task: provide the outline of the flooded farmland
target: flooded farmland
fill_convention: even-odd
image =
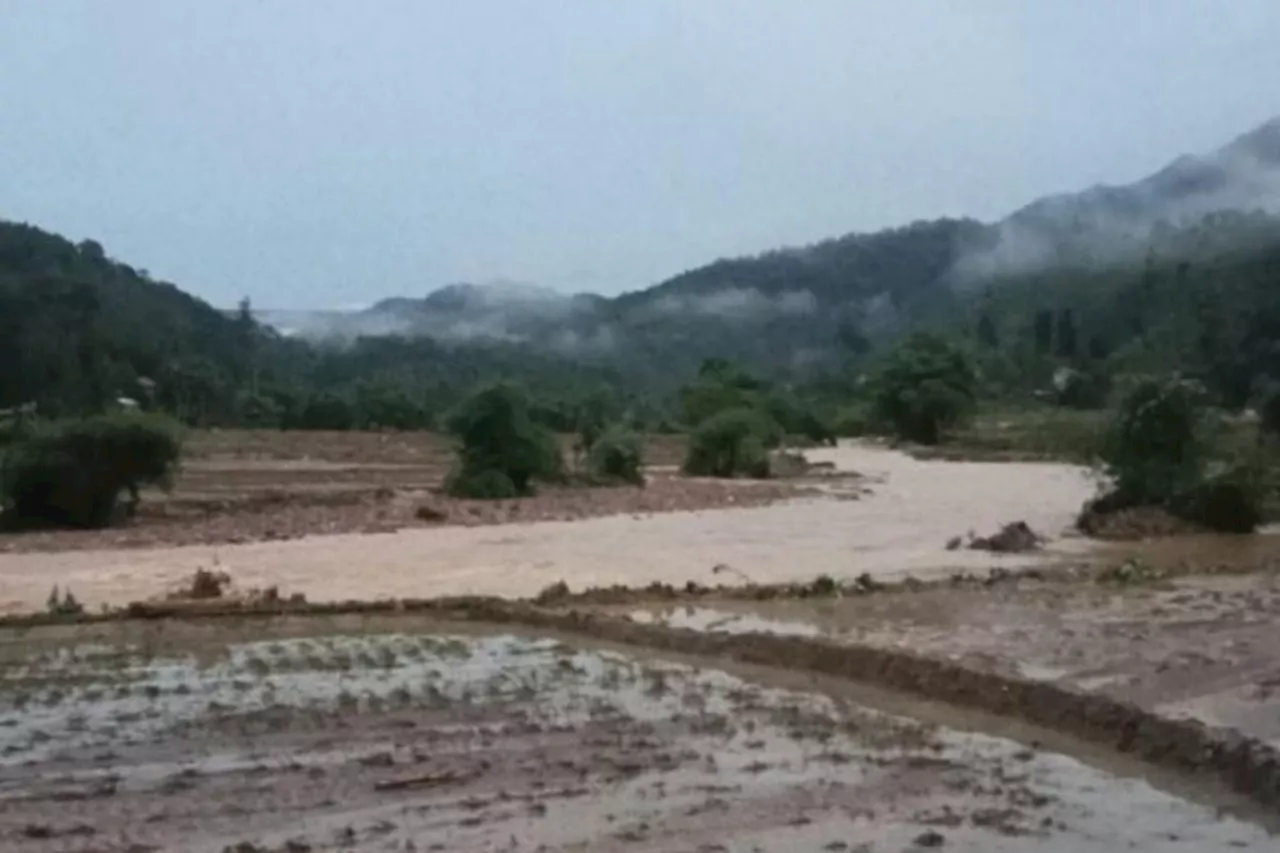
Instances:
[[[484,850],[697,851],[883,850],[1056,851],[1273,849],[1274,840],[1246,814],[1233,818],[1212,800],[1167,791],[1135,767],[1098,765],[1040,744],[890,712],[821,685],[747,678],[706,661],[665,659],[549,638],[399,618],[344,617],[235,622],[98,625],[69,636],[64,626],[35,629],[0,646],[0,834],[6,850]]]

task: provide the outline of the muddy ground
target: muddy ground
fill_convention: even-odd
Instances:
[[[912,851],[1277,850],[1273,752],[1162,725],[1162,718],[1188,717],[1280,742],[1277,654],[1279,536],[1201,537],[1125,546],[1091,543],[1067,532],[1093,482],[1071,465],[922,461],[865,444],[811,452],[836,471],[766,486],[677,480],[661,468],[649,489],[571,490],[489,507],[476,520],[429,490],[443,472],[439,447],[420,437],[311,435],[286,444],[269,434],[205,434],[167,511],[116,534],[58,534],[0,555],[0,613],[40,610],[55,583],[92,608],[162,597],[203,567],[229,572],[238,589],[272,587],[319,602],[480,594],[499,597],[462,611],[148,620],[0,628],[0,850],[267,850]],[[1018,519],[1048,541],[1031,553],[993,554],[964,546]],[[746,603],[750,583],[802,583],[805,598]],[[595,597],[571,595],[590,586],[668,584],[669,588]],[[266,537],[264,527],[302,506],[309,513],[286,537]],[[551,610],[510,603],[564,580]],[[382,527],[342,528],[372,507],[394,512]],[[820,638],[805,646],[726,636],[744,633]],[[425,502],[444,514],[389,533]],[[680,592],[687,583],[736,585],[718,595]],[[168,547],[158,530],[206,544]],[[668,594],[689,596],[681,607],[651,605]],[[1092,691],[1113,704],[1074,701]],[[1042,694],[1047,683],[1076,692]]]
[[[54,626],[0,635],[0,848],[13,851],[490,850],[599,851],[1059,851],[1276,849],[1257,816],[1208,792],[1179,786],[1027,728],[1004,730],[940,709],[887,704],[870,691],[769,670],[729,672],[713,661],[658,659],[546,636],[523,636],[404,616]]]
[[[441,486],[454,461],[453,445],[446,437],[430,433],[296,432],[230,430],[194,432],[188,441],[181,469],[171,492],[145,492],[139,515],[126,525],[100,531],[60,531],[0,535],[0,554],[234,544],[295,539],[313,535],[387,533],[405,529],[571,520],[622,514],[647,514],[766,504],[808,493],[800,484],[781,482],[731,484],[678,477],[675,470],[683,454],[683,438],[653,435],[646,440],[646,458],[651,464],[648,488],[545,487],[537,497],[505,501],[459,501],[441,493]],[[572,460],[571,441],[564,439],[565,458]]]
[[[852,645],[901,650],[945,660],[971,670],[1061,685],[1083,693],[1095,693],[1134,703],[1166,718],[1194,718],[1212,726],[1228,727],[1280,746],[1280,563],[1271,560],[1241,574],[1235,573],[1162,577],[1171,567],[1168,543],[1127,548],[1128,555],[1100,562],[1073,582],[1048,574],[1045,580],[1026,579],[989,585],[939,586],[922,590],[837,598],[743,603],[735,601],[625,611],[633,618],[703,631],[784,634],[827,638]],[[1268,536],[1273,551],[1280,537]]]

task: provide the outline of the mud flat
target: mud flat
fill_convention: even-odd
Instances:
[[[1187,576],[1158,582],[1125,582],[1121,567],[1117,577],[1070,583],[1024,581],[989,587],[937,588],[916,592],[815,601],[734,602],[633,611],[632,618],[702,631],[819,637],[852,645],[908,651],[952,662],[971,670],[1063,685],[1075,690],[1112,696],[1171,718],[1194,718],[1210,725],[1230,727],[1280,746],[1280,652],[1275,639],[1280,628],[1280,577],[1273,571],[1236,575]]]
[[[0,848],[7,850],[258,850],[897,851],[935,849],[967,851],[1275,850],[1259,814],[1226,815],[1214,794],[1164,785],[1137,765],[1093,762],[1052,741],[1011,740],[936,711],[908,716],[828,682],[683,658],[656,659],[580,642],[403,615],[394,617],[319,617],[53,626],[0,633]]]
[[[242,585],[304,592],[311,601],[476,594],[526,597],[561,579],[574,589],[615,584],[719,582],[742,578],[761,583],[810,579],[819,574],[848,579],[865,573],[880,578],[943,577],[955,570],[1048,563],[1090,550],[1089,542],[1061,535],[1094,487],[1083,470],[1061,464],[922,462],[889,450],[859,444],[811,452],[813,458],[860,477],[833,477],[810,485],[826,494],[764,506],[473,527],[446,527],[379,534],[345,534],[234,545],[80,550],[61,553],[0,553],[0,613],[41,608],[53,583],[70,588],[89,606],[127,603],[161,594],[200,568],[221,567]],[[1014,519],[1052,538],[1045,552],[1010,556],[944,548],[948,540],[971,531],[988,535]]]

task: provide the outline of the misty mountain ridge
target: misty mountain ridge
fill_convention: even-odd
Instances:
[[[871,335],[894,332],[924,314],[942,312],[965,292],[1004,277],[1023,275],[1045,268],[1116,263],[1155,250],[1184,251],[1191,235],[1235,239],[1241,225],[1215,214],[1280,213],[1280,118],[1275,118],[1205,156],[1183,155],[1149,176],[1124,186],[1094,186],[1076,193],[1045,196],[991,225],[968,219],[924,221],[871,233],[854,233],[802,247],[776,249],[753,256],[717,260],[645,289],[611,298],[588,294],[567,295],[545,287],[507,281],[448,285],[421,298],[394,297],[355,312],[261,312],[261,319],[285,332],[310,338],[348,340],[362,336],[428,336],[447,343],[494,342],[528,344],[573,357],[642,357],[656,347],[683,349],[691,358],[726,353],[748,360],[814,361],[851,327]],[[1280,237],[1275,220],[1263,217],[1249,226]]]
[[[1135,252],[1144,252],[1171,230],[1186,229],[1212,214],[1224,212],[1280,214],[1280,117],[1273,118],[1205,157],[1185,153],[1148,177],[1122,186],[1098,185],[1079,192],[1046,196],[1027,205],[994,225],[995,238],[987,248],[964,255],[957,264],[956,279],[960,285],[999,275],[1018,274],[1061,263],[1113,262]]]

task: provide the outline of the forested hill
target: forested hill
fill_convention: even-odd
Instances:
[[[102,246],[90,239],[77,244],[29,225],[0,221],[0,408],[34,401],[49,409],[97,407],[111,396],[136,393],[140,376],[174,388],[179,378],[216,371],[239,377],[248,371],[246,341],[252,329],[170,284],[153,280],[144,272],[107,258]]]
[[[109,256],[99,244],[88,240],[76,243],[27,224],[0,221],[0,410],[34,402],[44,415],[97,411],[121,396],[156,405],[196,424],[261,424],[346,428],[371,424],[425,427],[476,383],[502,376],[519,379],[550,399],[622,384],[615,372],[523,346],[495,341],[470,345],[452,344],[423,337],[370,338],[339,346],[315,345],[285,338],[254,320],[247,305],[230,314]]]
[[[1206,156],[1183,155],[1149,176],[1126,185],[1104,186],[1042,198],[992,224],[946,218],[868,234],[852,234],[810,245],[721,260],[684,272],[652,287],[613,299],[565,295],[529,287],[452,285],[422,298],[387,299],[365,312],[317,317],[291,316],[282,324],[294,330],[348,338],[386,332],[468,342],[485,340],[527,344],[580,361],[627,364],[646,383],[693,370],[705,357],[724,356],[749,363],[756,370],[782,375],[834,369],[872,340],[890,339],[906,328],[951,317],[994,281],[1018,280],[1065,268],[1087,275],[1125,265],[1141,265],[1148,253],[1202,257],[1239,236],[1241,214],[1280,212],[1280,121],[1260,125]]]
[[[451,286],[422,298],[387,299],[363,313],[324,316],[328,344],[282,334],[257,321],[247,305],[227,313],[112,258],[94,241],[75,243],[32,226],[0,221],[0,409],[33,401],[49,412],[90,410],[118,396],[147,398],[193,422],[334,426],[428,423],[475,382],[499,376],[521,380],[558,406],[606,388],[634,409],[657,410],[709,357],[736,361],[762,377],[794,383],[849,375],[908,330],[926,325],[968,339],[987,350],[988,372],[1012,393],[1035,386],[1064,359],[1133,366],[1179,367],[1233,376],[1238,398],[1258,371],[1280,378],[1280,365],[1261,367],[1279,330],[1280,221],[1266,211],[1280,207],[1280,121],[1272,121],[1204,157],[1183,157],[1141,182],[1039,200],[998,223],[943,219],[704,265],[648,289],[611,299],[505,284],[499,287]]]

